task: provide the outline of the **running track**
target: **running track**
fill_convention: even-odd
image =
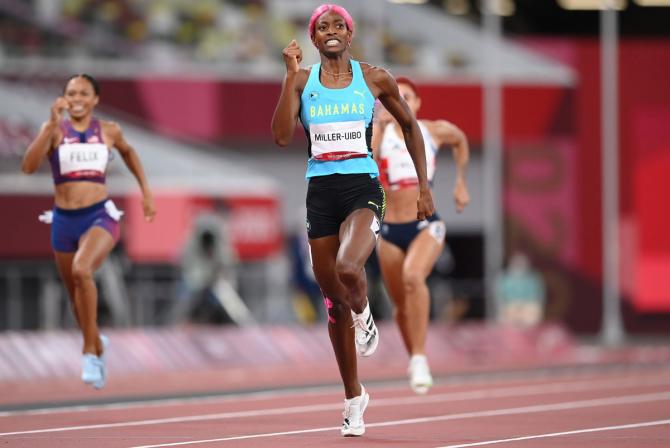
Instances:
[[[27,409],[0,412],[0,447],[205,447],[385,447],[448,448],[485,446],[516,447],[670,447],[670,362],[648,362],[599,364],[586,366],[536,366],[524,369],[437,375],[437,385],[425,396],[415,396],[397,371],[395,379],[366,373],[366,386],[372,398],[365,417],[368,432],[361,438],[342,438],[339,434],[343,398],[340,386],[330,378],[322,385],[297,386],[288,381],[289,372],[278,372],[273,384],[288,384],[282,389],[261,384],[254,390],[165,398],[154,396],[149,400],[128,399],[108,393],[95,401],[88,400],[57,407],[34,403]]]

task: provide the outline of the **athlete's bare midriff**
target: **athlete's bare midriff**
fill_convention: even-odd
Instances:
[[[83,181],[77,181],[75,182],[66,182],[55,186],[55,205],[60,208],[65,209],[77,209],[87,207],[103,200],[109,196],[105,185],[100,183]]]
[[[409,222],[417,219],[417,200],[419,192],[417,187],[405,187],[398,190],[386,190],[386,198],[387,206],[384,218],[384,222],[393,223],[400,223]]]

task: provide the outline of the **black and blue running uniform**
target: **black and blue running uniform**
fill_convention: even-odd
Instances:
[[[320,81],[320,64],[313,65],[301,97],[300,118],[308,139],[308,161],[306,177],[309,183],[306,203],[307,207],[307,231],[311,239],[337,234],[343,221],[356,209],[367,208],[373,211],[378,219],[377,230],[383,218],[386,204],[384,191],[378,179],[379,171],[376,163],[372,158],[371,142],[372,132],[372,119],[375,99],[365,81],[359,62],[351,59],[352,80],[349,86],[339,89],[325,88]]]

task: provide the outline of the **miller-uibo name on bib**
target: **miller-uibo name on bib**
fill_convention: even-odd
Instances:
[[[359,157],[367,157],[368,153],[368,149],[366,141],[366,133],[365,122],[362,120],[353,121],[335,122],[310,125],[310,133],[312,158],[316,160],[327,161],[340,160]]]

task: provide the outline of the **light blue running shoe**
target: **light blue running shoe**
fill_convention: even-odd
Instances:
[[[87,384],[94,384],[102,380],[102,365],[101,361],[98,356],[90,353],[86,353],[82,355],[81,366],[82,364],[82,370],[81,379]]]
[[[93,387],[96,389],[100,389],[105,386],[107,374],[106,369],[106,356],[109,345],[109,338],[101,333],[100,338],[102,345],[103,351],[99,358],[101,374],[101,378],[93,383]]]

